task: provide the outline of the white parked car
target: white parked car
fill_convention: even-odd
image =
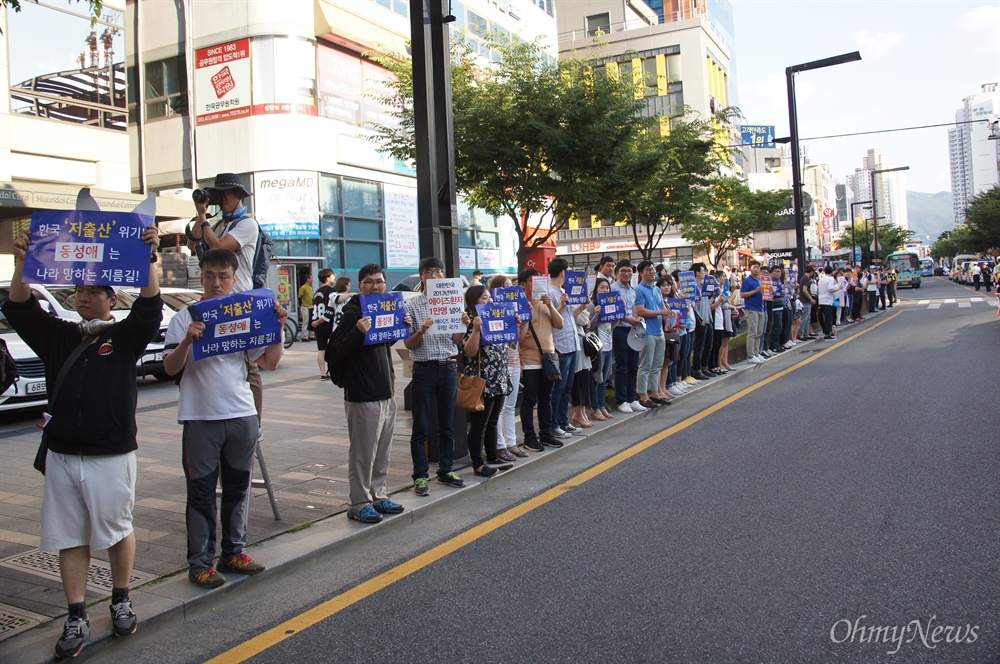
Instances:
[[[8,321],[0,313],[0,336],[7,345],[8,351],[14,360],[20,377],[0,397],[0,411],[20,409],[41,408],[47,406],[47,390],[43,363],[13,330]]]
[[[57,317],[74,322],[83,320],[76,310],[75,297],[75,285],[49,285],[31,284],[30,288],[44,310]],[[166,375],[163,371],[163,349],[167,320],[164,319],[156,336],[147,346],[146,352],[136,365],[137,376],[153,375],[159,379],[161,374],[166,380]],[[138,296],[138,288],[133,295],[128,293],[126,289],[117,289],[118,298],[110,313],[117,320],[122,320],[127,316],[133,303]],[[10,281],[0,282],[0,303],[5,302],[9,293]]]
[[[163,317],[160,332],[155,342],[158,346],[154,353],[154,361],[158,366],[148,373],[158,380],[165,381],[173,380],[174,376],[170,376],[162,369],[162,352],[164,344],[166,330],[172,317],[178,312],[190,305],[201,300],[203,296],[202,292],[188,289],[161,287],[160,292],[163,303]],[[133,300],[139,297],[139,288],[125,288],[120,291]],[[148,349],[153,347],[152,343]]]

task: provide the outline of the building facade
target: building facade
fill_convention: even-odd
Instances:
[[[997,83],[984,84],[980,93],[963,99],[962,107],[956,111],[956,126],[948,131],[951,183],[955,227],[965,223],[965,212],[972,198],[1000,183],[1000,140],[990,140],[989,122],[995,121],[1000,113],[1000,96]]]
[[[854,174],[847,176],[847,184],[854,193],[856,200],[863,201],[872,201],[872,170],[876,171],[874,178],[875,186],[874,199],[876,208],[874,214],[878,224],[891,223],[908,230],[905,175],[903,171],[883,172],[883,170],[897,168],[881,150],[874,148],[868,150],[861,168],[857,168]]]

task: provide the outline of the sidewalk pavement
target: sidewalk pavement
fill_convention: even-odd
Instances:
[[[275,520],[265,489],[254,486],[249,517],[250,554],[271,569],[354,540],[372,527],[329,517],[346,512],[348,505],[348,439],[341,389],[319,379],[314,345],[301,341],[288,350],[277,372],[264,372],[263,454],[282,519]],[[137,548],[131,589],[139,620],[147,624],[210,596],[236,588],[247,578],[232,574],[221,589],[207,591],[195,587],[186,578],[185,482],[180,462],[181,426],[176,422],[177,392],[173,385],[155,387],[155,383],[140,387],[137,417],[139,450],[134,526]],[[67,609],[59,575],[58,555],[38,551],[43,476],[31,467],[40,436],[33,425],[0,432],[0,658],[4,663],[49,661]],[[408,511],[381,524],[411,522],[415,512],[463,492],[431,482],[431,497],[417,500],[409,491],[412,485],[409,437],[413,418],[403,407],[403,391],[410,379],[403,377],[402,362],[396,357],[396,398],[398,406],[390,468],[389,491]],[[110,636],[110,621],[105,605],[112,588],[106,552],[95,552],[88,577],[87,604],[100,603],[91,610],[91,644]],[[642,415],[614,413],[615,417],[563,442],[576,444]],[[472,473],[467,456],[454,465],[472,489],[482,482]],[[514,470],[559,452],[550,450],[517,461]],[[754,367],[744,362],[738,363],[737,373]],[[684,399],[717,379],[688,392]]]

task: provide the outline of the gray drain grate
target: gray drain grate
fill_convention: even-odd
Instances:
[[[0,604],[0,640],[2,640],[34,627],[42,622],[49,620],[48,617],[4,604]]]
[[[58,554],[35,549],[0,560],[0,567],[16,570],[54,580],[61,583],[61,579]],[[89,591],[99,594],[110,594],[113,587],[113,581],[109,563],[101,560],[92,559],[88,571],[88,578],[87,587]],[[133,569],[132,575],[130,579],[130,587],[134,587],[156,579],[155,575]]]

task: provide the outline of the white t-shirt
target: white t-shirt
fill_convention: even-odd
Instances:
[[[819,278],[818,291],[818,301],[820,305],[833,305],[837,287],[836,279],[831,275],[824,274]]]
[[[241,292],[253,290],[253,261],[256,250],[259,230],[256,220],[251,217],[247,217],[240,220],[230,232],[231,223],[225,221],[213,227],[220,240],[227,235],[231,235],[239,242],[240,248],[236,253],[239,266],[235,276],[234,292]]]
[[[199,420],[222,420],[257,415],[247,376],[244,353],[240,352],[210,357],[195,361],[192,348],[189,352],[180,383],[178,414],[178,421]],[[166,333],[164,355],[168,355],[184,338],[192,320],[190,313],[186,309],[178,312],[171,320]],[[252,361],[264,355],[265,349],[258,348],[246,352]]]

